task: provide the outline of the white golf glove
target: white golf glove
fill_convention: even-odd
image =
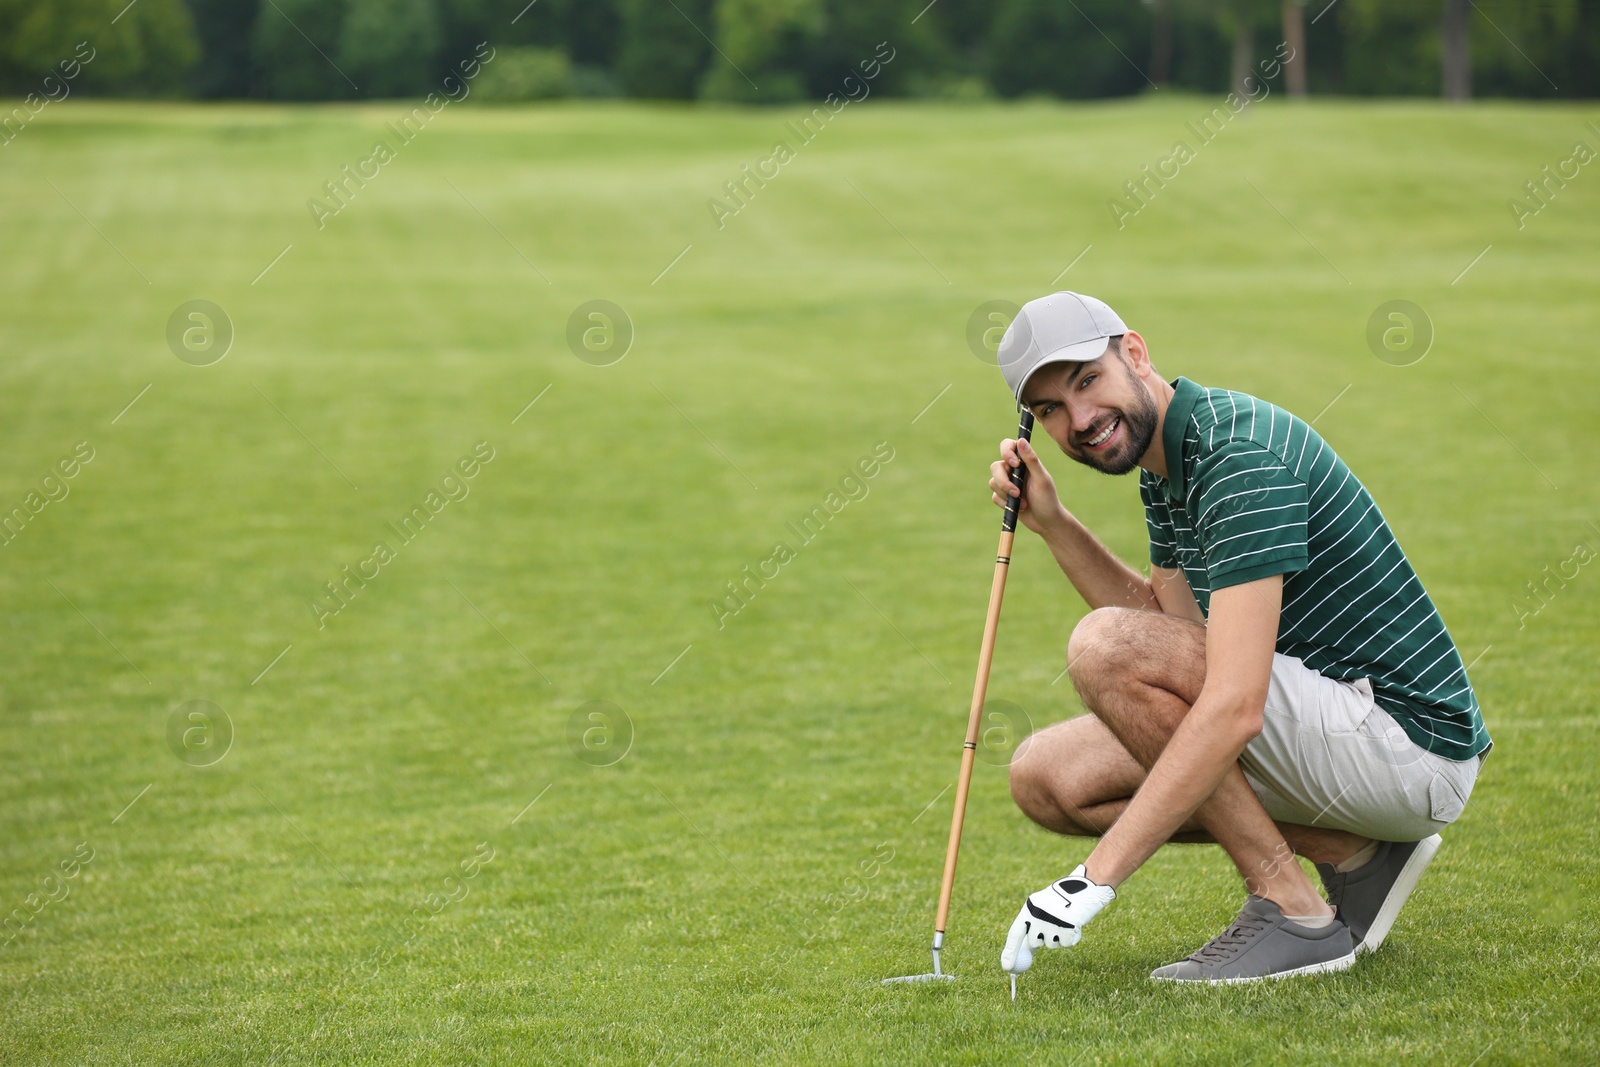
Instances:
[[[1019,975],[1031,966],[1035,948],[1069,947],[1079,942],[1081,929],[1117,896],[1113,888],[1095,884],[1086,877],[1084,865],[1079,865],[1069,876],[1031,895],[1011,926],[1001,959],[1002,969]]]

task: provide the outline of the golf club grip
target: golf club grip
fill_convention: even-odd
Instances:
[[[1015,531],[1022,498],[1020,495],[1008,500],[1004,510],[1002,526],[1003,531]],[[1034,421],[1031,411],[1023,409],[1021,413],[1018,431],[1018,440],[1030,440]],[[1010,476],[1011,483],[1020,489],[1025,486],[1027,470],[1025,464],[1012,469]]]

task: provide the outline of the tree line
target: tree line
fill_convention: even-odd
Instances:
[[[435,90],[457,61],[488,43],[495,57],[475,86],[481,99],[524,100],[577,96],[776,103],[826,97],[885,41],[897,56],[872,88],[879,95],[952,99],[1047,97],[1077,99],[1128,96],[1162,87],[1207,93],[1237,89],[1266,58],[1292,53],[1273,86],[1288,93],[1402,96],[1592,98],[1600,94],[1600,0],[996,0],[627,0],[134,0],[0,0],[0,94],[25,97],[63,86],[62,65],[92,53],[67,90],[110,96],[215,99],[328,100],[419,96]]]

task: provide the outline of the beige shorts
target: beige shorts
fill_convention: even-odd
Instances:
[[[1458,762],[1431,753],[1412,742],[1394,718],[1374,701],[1371,683],[1363,677],[1351,682],[1336,681],[1304,666],[1300,659],[1275,654],[1261,733],[1249,743],[1239,759],[1248,782],[1275,821],[1300,825],[1334,828],[1385,841],[1417,841],[1439,831],[1459,817],[1473,789],[1484,756]]]

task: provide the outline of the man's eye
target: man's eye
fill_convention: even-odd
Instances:
[[[1097,375],[1091,374],[1083,377],[1080,381],[1079,385],[1080,389],[1087,388],[1095,379]]]
[[[1041,415],[1042,418],[1047,417],[1053,413],[1059,406],[1059,405],[1053,402],[1051,402],[1044,405]]]

